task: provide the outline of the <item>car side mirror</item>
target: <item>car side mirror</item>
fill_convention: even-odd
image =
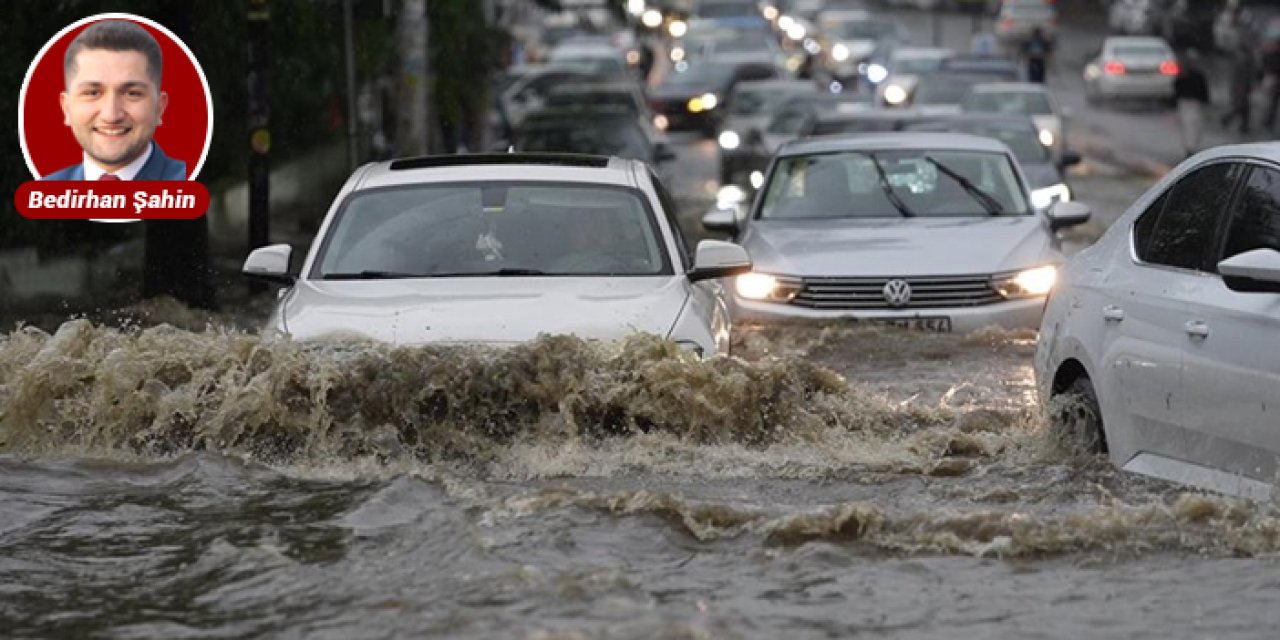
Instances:
[[[728,233],[733,234],[738,231],[738,217],[736,211],[731,207],[717,207],[704,214],[701,220],[702,225],[707,231]]]
[[[1082,156],[1076,151],[1069,149],[1064,149],[1061,154],[1060,163],[1061,167],[1064,168],[1074,166],[1078,164],[1082,161]]]
[[[297,277],[289,272],[289,264],[292,251],[292,247],[287,244],[275,244],[255,249],[251,252],[242,266],[242,274],[248,277],[286,285],[291,285],[295,283]]]
[[[664,162],[676,160],[677,156],[673,149],[666,143],[659,142],[655,145],[654,152],[654,158],[656,162]]]
[[[1053,230],[1079,225],[1088,221],[1091,216],[1091,208],[1087,205],[1077,202],[1059,202],[1053,204],[1049,209],[1047,214]]]
[[[694,266],[687,274],[688,279],[694,282],[709,279],[727,277],[749,272],[753,265],[745,248],[734,243],[715,240],[701,240],[696,247]]]
[[[1224,277],[1224,284],[1235,292],[1280,293],[1280,251],[1267,248],[1260,248],[1241,253],[1221,261],[1217,264],[1218,272]]]

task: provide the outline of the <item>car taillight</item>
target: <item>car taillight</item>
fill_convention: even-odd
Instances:
[[[1179,66],[1176,61],[1171,60],[1167,60],[1160,63],[1159,68],[1159,72],[1164,75],[1175,76],[1179,73]]]
[[[1125,65],[1123,63],[1116,61],[1109,61],[1104,66],[1104,72],[1108,75],[1123,75],[1126,71]]]

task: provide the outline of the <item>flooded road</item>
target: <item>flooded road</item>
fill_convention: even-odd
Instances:
[[[818,638],[858,636],[924,638],[1253,638],[1270,636],[1278,622],[1280,514],[1273,506],[1219,497],[1117,472],[1106,461],[1064,448],[1042,426],[1029,365],[1035,335],[1004,332],[942,337],[851,326],[741,327],[733,359],[693,362],[672,346],[642,336],[608,347],[557,336],[506,351],[450,348],[399,349],[365,344],[315,350],[229,330],[115,329],[78,320],[52,334],[23,328],[0,337],[0,625],[14,638]]]

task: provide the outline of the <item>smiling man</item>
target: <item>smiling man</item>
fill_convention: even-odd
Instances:
[[[160,90],[162,71],[162,56],[159,44],[143,27],[125,20],[108,20],[92,24],[73,40],[64,57],[65,90],[59,96],[66,123],[84,151],[82,162],[45,176],[45,180],[185,180],[186,163],[168,157],[152,139],[156,127],[160,126],[169,96]]]

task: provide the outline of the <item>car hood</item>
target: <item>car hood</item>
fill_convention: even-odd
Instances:
[[[589,339],[613,340],[638,331],[667,336],[689,296],[682,277],[660,276],[656,277],[556,277],[450,278],[417,280],[341,281],[300,280],[285,301],[284,328],[297,340],[340,339],[369,339],[398,344],[445,343],[510,343],[530,340],[542,333],[570,333]]]
[[[918,276],[987,274],[1037,265],[1061,259],[1051,247],[1051,237],[1043,220],[1038,216],[1005,216],[981,218],[846,219],[788,220],[752,220],[741,243],[752,257],[755,271],[782,275],[813,276]]]

